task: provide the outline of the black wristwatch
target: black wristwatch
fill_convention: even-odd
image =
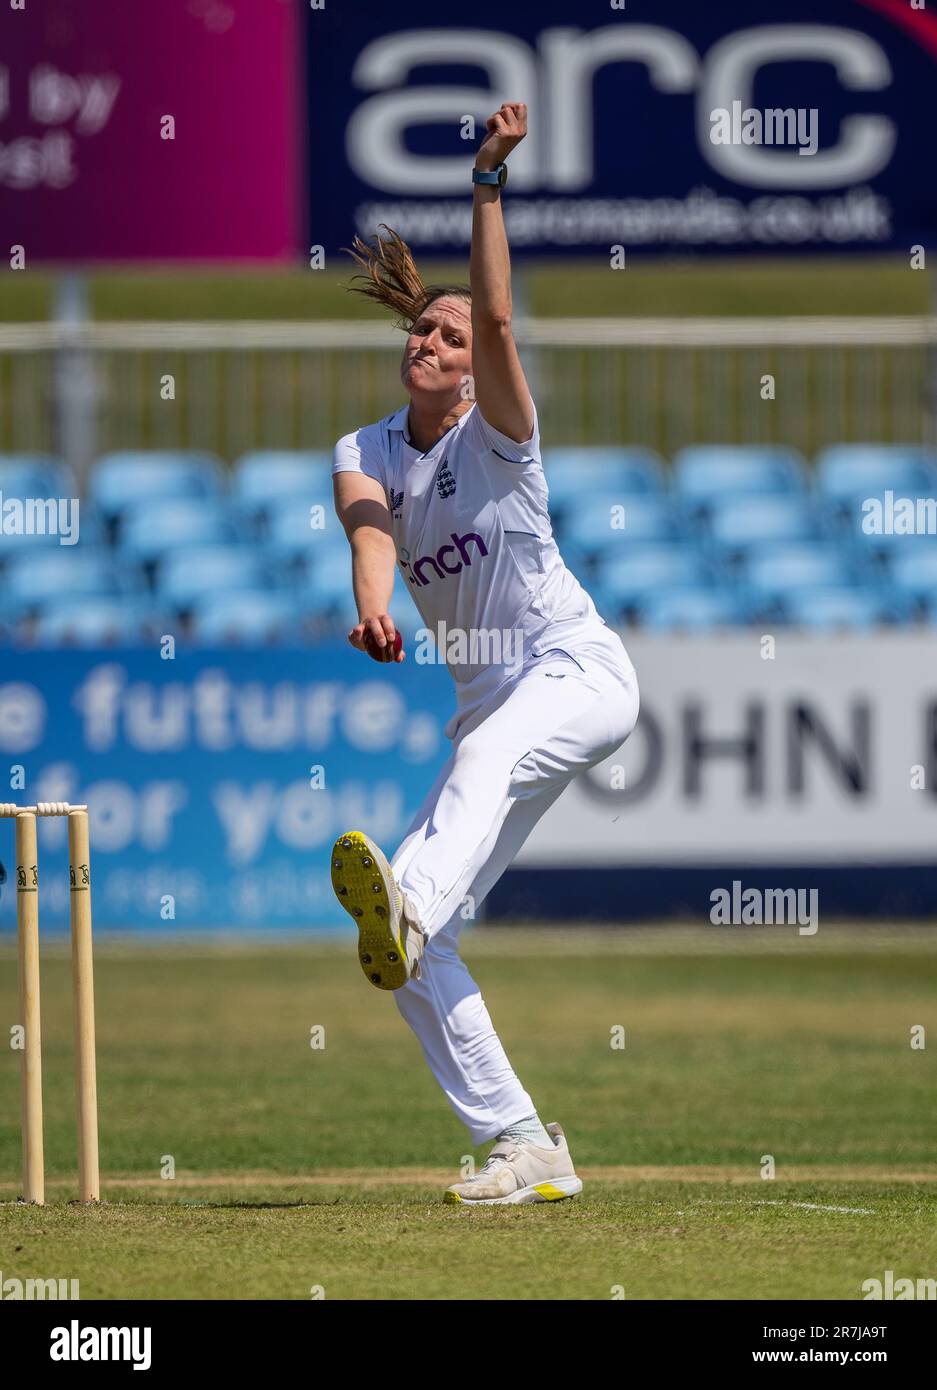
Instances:
[[[473,168],[472,180],[473,184],[504,186],[507,180],[507,163],[502,162],[492,171],[481,171]]]

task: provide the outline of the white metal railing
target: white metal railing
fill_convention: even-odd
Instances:
[[[556,318],[515,320],[513,327],[519,344],[554,348],[604,346],[620,347],[791,346],[855,345],[886,346],[937,345],[937,316],[849,317],[788,317],[684,318]],[[400,347],[402,334],[383,320],[367,321],[328,320],[298,321],[226,320],[222,321],[90,321],[82,323],[48,322],[0,325],[0,352],[21,352],[64,349],[128,351],[149,348],[190,351],[391,349]]]

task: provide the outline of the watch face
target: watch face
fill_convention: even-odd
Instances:
[[[500,186],[505,186],[507,179],[508,171],[506,163],[502,163],[499,167],[498,172]]]

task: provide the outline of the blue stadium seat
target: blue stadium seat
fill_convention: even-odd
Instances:
[[[733,555],[743,554],[767,542],[795,542],[813,539],[821,533],[809,499],[801,496],[774,495],[756,496],[722,499],[714,507],[709,520],[709,536],[714,548]]]
[[[674,488],[677,494],[695,509],[706,510],[714,508],[722,499],[753,494],[796,494],[805,491],[805,468],[803,458],[795,450],[771,446],[700,445],[688,447],[678,452],[673,461]]]
[[[892,490],[896,496],[937,496],[937,453],[918,446],[866,445],[834,445],[818,455],[816,463],[817,489],[821,495],[851,509],[868,497],[882,498],[886,490]]]
[[[327,451],[306,451],[267,450],[249,452],[241,457],[234,466],[233,485],[235,496],[250,510],[265,511],[284,498],[304,502],[307,514],[310,503],[321,502],[331,507],[333,494],[331,479],[331,454]]]
[[[149,501],[129,508],[122,517],[119,534],[119,548],[127,557],[142,561],[152,560],[176,548],[223,543],[235,543],[243,538],[237,522],[224,502],[213,498],[190,498]]]
[[[884,624],[907,620],[910,615],[907,606],[895,603],[885,595],[872,589],[846,586],[808,586],[786,595],[782,603],[779,616],[781,621],[819,631],[841,630],[845,629],[866,630]]]
[[[827,516],[827,532],[856,555],[864,556],[879,564],[888,566],[899,556],[920,549],[937,549],[937,532],[902,533],[865,531],[862,527],[862,514],[858,507],[843,511],[834,504]]]
[[[55,546],[33,554],[17,553],[6,564],[2,580],[3,602],[20,613],[34,611],[50,601],[88,596],[112,595],[120,588],[126,587],[124,578],[115,567],[112,558],[106,551],[85,548]]]
[[[61,459],[56,456],[34,453],[0,454],[0,491],[7,497],[73,497],[77,495],[74,477]]]
[[[641,626],[653,631],[709,631],[717,628],[746,625],[751,617],[751,605],[744,597],[725,589],[689,587],[659,589],[646,595],[637,606],[637,616]]]
[[[346,558],[339,563],[323,566],[300,581],[295,589],[306,613],[329,619],[330,627],[339,633],[346,632],[357,623],[357,612],[352,588],[350,554],[346,549]],[[410,587],[398,571],[396,575],[389,610],[394,620],[401,627],[409,646],[413,641],[414,635],[423,622],[412,598]]]
[[[159,597],[179,609],[189,609],[206,594],[269,587],[269,576],[261,557],[255,550],[244,546],[218,544],[195,547],[191,550],[172,550],[161,559],[157,571],[156,590]]]
[[[767,602],[781,601],[798,589],[807,588],[813,589],[846,586],[852,581],[852,568],[848,559],[837,546],[818,542],[788,544],[770,544],[746,557],[743,573],[744,581],[756,596]]]
[[[28,534],[24,532],[0,535],[0,566],[15,555],[35,555],[50,550],[59,548],[59,539],[56,533],[44,533]],[[80,518],[80,527],[84,529],[84,518]]]
[[[898,492],[895,501],[906,497],[914,504],[909,510],[896,505],[889,510],[883,506],[883,492],[861,490],[848,501],[825,498],[822,503],[827,531],[847,545],[884,565],[890,565],[895,558],[920,548],[937,550],[937,487],[928,491]],[[873,501],[878,502],[879,507],[867,507]],[[904,528],[909,525],[913,528],[909,533]]]
[[[317,605],[307,602],[305,609],[312,632],[318,637],[346,640],[347,634],[356,624],[358,620],[353,597],[349,594],[344,599],[321,605]]]
[[[42,526],[42,530],[24,530],[20,533],[7,533],[0,535],[0,567],[16,555],[37,555],[46,551],[62,549],[73,552],[93,546],[101,542],[103,537],[99,519],[86,507],[80,505],[77,509],[69,509],[62,513],[57,510],[51,519],[44,508],[40,516],[24,517],[24,526],[31,527]],[[77,544],[62,543],[69,527],[73,536],[77,534]],[[8,502],[15,494],[3,492],[4,502]],[[46,529],[51,524],[53,530]]]
[[[619,447],[593,447],[589,448],[549,449],[544,451],[543,460],[551,507],[559,510],[576,505],[579,499],[598,489],[621,494],[619,500],[636,495],[660,494],[664,488],[663,464],[658,455],[647,449]]]
[[[710,569],[696,552],[679,545],[659,545],[645,544],[635,546],[613,559],[605,559],[598,571],[598,586],[606,602],[616,606],[628,606],[638,603],[655,590],[667,587],[705,587],[711,580]]]
[[[91,469],[88,492],[89,498],[105,517],[112,519],[132,504],[147,500],[162,500],[217,497],[222,491],[225,477],[221,462],[212,454],[196,451],[136,451],[129,450],[106,454]]]
[[[580,554],[603,552],[614,553],[627,547],[630,542],[663,541],[675,539],[682,533],[682,524],[669,499],[655,495],[622,496],[620,492],[603,491],[582,496],[569,511],[564,522],[558,526],[558,544]],[[618,529],[620,515],[624,526]],[[613,515],[616,520],[616,529],[612,527]]]
[[[340,632],[347,632],[358,621],[351,580],[352,573],[350,551],[346,544],[343,551],[337,551],[327,557],[319,556],[311,569],[297,578],[287,589],[296,595],[303,611],[309,615],[329,619],[331,627]],[[422,621],[411,595],[410,587],[398,571],[395,576],[389,611],[404,632],[409,642]]]
[[[147,640],[153,627],[154,618],[151,605],[145,600],[129,597],[92,596],[82,599],[70,599],[56,602],[39,615],[29,639],[37,645],[51,647],[72,645],[93,647],[115,645],[131,645]]]
[[[318,607],[306,598],[306,609],[312,615],[317,615],[321,631],[326,629],[331,636],[344,637],[350,629],[357,624],[358,617],[349,578],[347,590],[332,595],[327,602]],[[404,637],[408,658],[412,661],[417,634],[423,626],[423,621],[411,598],[409,587],[397,573],[389,611]]]
[[[344,563],[340,563],[336,557],[327,563],[314,564],[297,585],[296,589],[307,611],[320,612],[333,611],[353,600],[351,556],[347,546]]]
[[[60,460],[51,456],[33,454],[11,455],[0,455],[0,487],[5,509],[4,525],[10,528],[0,535],[0,565],[15,553],[36,553],[50,547],[59,547],[61,536],[70,531],[84,543],[100,536],[100,527],[94,515],[81,501],[74,477]],[[21,531],[12,530],[14,524],[20,524],[13,512],[14,503],[22,504]]]
[[[234,590],[206,595],[196,601],[192,611],[192,634],[195,640],[207,645],[214,643],[263,643],[298,640],[301,634],[299,609],[295,598],[288,592],[253,590]]]
[[[905,537],[906,548],[895,546],[891,549],[889,572],[891,584],[899,592],[923,599],[937,587],[937,538]]]
[[[313,563],[317,555],[343,550],[348,553],[348,542],[343,528],[330,508],[327,514],[324,529],[311,529],[310,502],[292,498],[277,500],[268,514],[261,543],[271,553],[285,560],[302,559]]]

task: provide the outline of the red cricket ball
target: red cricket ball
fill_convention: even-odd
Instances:
[[[401,651],[403,643],[402,635],[398,629],[392,642],[388,642],[383,648],[378,646],[369,631],[365,636],[365,645],[369,656],[376,661],[383,663],[393,662],[397,654]]]

